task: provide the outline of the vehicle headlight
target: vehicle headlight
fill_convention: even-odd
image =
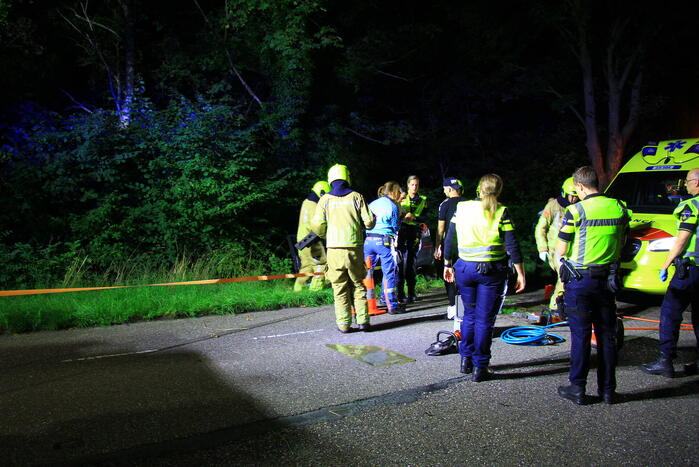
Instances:
[[[676,237],[668,237],[660,239],[654,240],[649,242],[648,251],[669,251],[672,247],[676,241]]]

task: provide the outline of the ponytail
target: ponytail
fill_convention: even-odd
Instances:
[[[498,199],[503,187],[503,182],[501,177],[495,174],[486,174],[479,180],[478,190],[477,190],[482,202],[482,207],[486,218],[493,219],[498,206]]]
[[[397,182],[393,181],[388,181],[383,185],[378,188],[377,193],[377,197],[387,196],[394,200],[398,199],[401,190],[400,186]]]

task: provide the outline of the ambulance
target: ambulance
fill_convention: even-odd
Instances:
[[[621,269],[623,292],[640,292],[659,295],[665,293],[669,281],[662,283],[657,275],[671,247],[675,242],[677,231],[677,219],[672,215],[679,202],[691,198],[683,184],[689,169],[699,168],[699,138],[686,138],[650,143],[644,147],[625,164],[606,190],[608,196],[624,201],[633,212],[630,228],[630,236],[623,250],[621,260]],[[670,278],[674,272],[674,266],[670,266],[668,271]]]

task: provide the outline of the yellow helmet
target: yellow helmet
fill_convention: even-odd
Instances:
[[[336,180],[343,180],[350,184],[350,174],[348,168],[344,165],[340,164],[336,164],[330,168],[328,172],[328,183],[331,183]]]
[[[562,185],[562,190],[565,195],[577,196],[577,191],[576,193],[573,177],[570,177],[564,181]]]
[[[323,195],[331,190],[331,188],[328,182],[321,180],[322,181],[317,181],[313,186],[312,191],[319,197],[323,196]]]

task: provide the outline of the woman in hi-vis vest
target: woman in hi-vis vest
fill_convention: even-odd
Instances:
[[[478,382],[488,379],[492,374],[489,369],[493,328],[497,314],[501,308],[507,291],[508,255],[517,272],[516,293],[525,289],[525,275],[522,262],[522,257],[507,208],[497,201],[504,185],[500,176],[488,173],[480,179],[475,200],[460,202],[448,227],[444,250],[444,279],[449,282],[457,281],[464,307],[464,315],[461,327],[462,338],[459,346],[462,373],[472,373],[472,380]]]

